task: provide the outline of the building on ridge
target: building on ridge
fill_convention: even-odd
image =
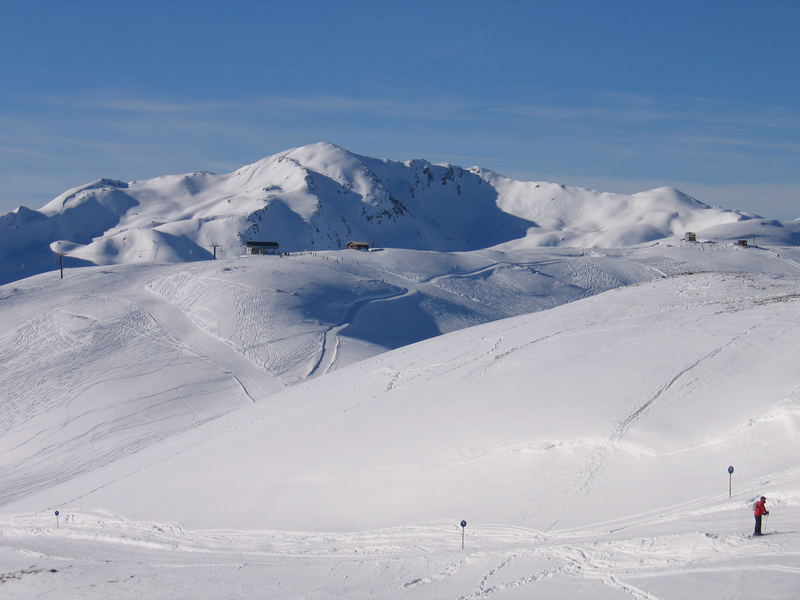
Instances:
[[[247,255],[273,255],[278,254],[279,245],[277,242],[269,241],[246,241],[244,244]]]
[[[355,250],[370,250],[371,246],[370,242],[358,241],[349,241],[346,245],[348,249]]]

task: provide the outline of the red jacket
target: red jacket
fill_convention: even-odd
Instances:
[[[768,515],[769,513],[765,506],[765,501],[759,499],[754,506],[754,515],[759,516]]]

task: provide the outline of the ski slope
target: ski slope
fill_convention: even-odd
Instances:
[[[500,249],[455,253],[391,250],[369,253],[325,252],[172,265],[111,266],[68,271],[64,282],[45,274],[1,288],[4,409],[1,442],[0,586],[4,597],[96,598],[235,597],[560,597],[624,598],[794,597],[800,565],[796,522],[800,512],[800,472],[796,465],[800,412],[796,349],[800,319],[800,252],[792,247],[737,249],[665,242],[623,249]],[[752,499],[763,493],[772,512],[766,538],[750,540]],[[727,465],[735,465],[733,497],[728,499]],[[468,520],[465,551],[460,550],[460,519]]]
[[[795,468],[793,453],[786,452],[797,442],[797,388],[792,347],[798,321],[798,283],[749,274],[701,274],[674,277],[620,289],[546,311],[469,328],[365,360],[244,408],[106,468],[114,480],[107,484],[101,468],[82,478],[44,489],[39,505],[56,506],[79,498],[81,506],[104,507],[138,519],[175,520],[192,527],[340,530],[370,529],[442,519],[459,509],[483,521],[510,522],[546,531],[625,519],[631,513],[625,497],[635,488],[637,512],[664,511],[662,507],[711,500],[720,489],[712,464],[740,464],[740,480],[755,494],[764,478]],[[675,480],[691,481],[691,494]],[[753,389],[771,401],[753,399]],[[135,474],[116,481],[128,469]]]
[[[1,442],[5,463],[0,473],[0,503],[22,496],[32,489],[65,480],[243,406],[270,398],[282,389],[377,354],[449,332],[511,316],[543,310],[621,286],[697,269],[754,270],[789,277],[799,271],[792,259],[767,250],[713,252],[691,247],[652,247],[610,252],[576,250],[450,253],[407,251],[309,253],[287,257],[252,257],[178,265],[140,265],[68,270],[63,282],[50,273],[2,289],[1,384],[5,392]]]
[[[621,532],[574,531],[543,534],[526,528],[470,522],[466,529],[465,550],[461,551],[461,533],[456,521],[354,533],[203,530],[187,530],[173,523],[130,521],[104,511],[69,513],[69,521],[57,528],[52,515],[0,517],[0,562],[3,566],[0,583],[5,598],[55,597],[68,599],[145,598],[155,599],[184,598],[381,598],[422,600],[432,598],[521,598],[540,597],[562,599],[747,598],[761,597],[783,600],[795,598],[798,573],[796,507],[781,505],[769,518],[789,527],[754,541],[741,533],[751,525],[743,502],[737,501],[723,510],[686,512],[677,520],[638,523]]]

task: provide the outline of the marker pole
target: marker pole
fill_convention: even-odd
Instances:
[[[728,470],[729,476],[729,498],[732,498],[732,475],[734,471],[734,467],[733,466],[729,466]]]

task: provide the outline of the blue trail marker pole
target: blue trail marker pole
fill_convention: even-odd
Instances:
[[[57,509],[54,513],[57,521],[57,527],[60,527],[59,520],[59,515],[60,513]]]
[[[732,475],[734,471],[734,467],[729,465],[728,469],[729,477],[729,498],[733,497],[732,496]]]
[[[464,550],[465,529],[468,523],[464,520],[462,520],[460,524],[460,525],[462,529],[462,545],[461,549]]]

